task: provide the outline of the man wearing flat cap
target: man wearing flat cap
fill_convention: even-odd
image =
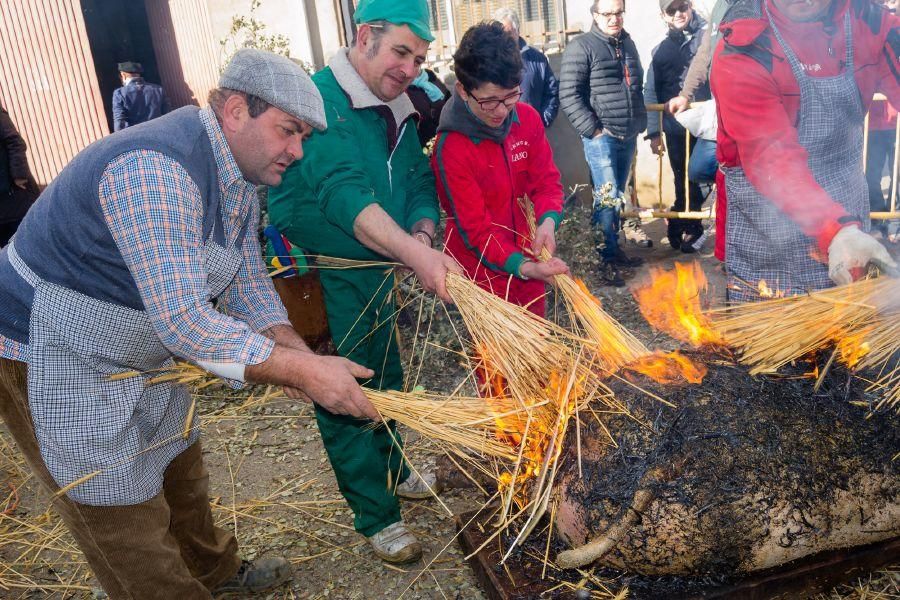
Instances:
[[[279,184],[286,169],[303,155],[302,143],[312,130],[326,127],[322,98],[304,71],[284,57],[246,48],[237,53],[225,70],[205,109],[186,106],[142,126],[103,139],[82,150],[46,189],[22,223],[15,237],[0,253],[0,414],[37,479],[55,496],[53,502],[107,594],[116,599],[200,599],[228,591],[242,597],[285,581],[290,567],[281,557],[241,562],[233,534],[214,526],[208,502],[208,475],[202,461],[198,417],[191,417],[189,392],[173,383],[148,384],[143,378],[111,379],[116,373],[166,368],[176,358],[192,361],[239,387],[244,381],[282,385],[293,399],[304,395],[333,413],[372,418],[378,415],[354,379],[371,377],[372,372],[343,358],[314,355],[294,331],[266,273],[256,236],[260,213],[254,186]]]
[[[145,81],[143,77],[143,68],[140,63],[129,61],[117,64],[123,86],[114,90],[112,103],[114,132],[151,120],[169,112],[169,102],[162,87]]]
[[[434,180],[416,132],[417,114],[405,91],[419,73],[432,39],[426,0],[360,0],[354,18],[359,27],[352,47],[339,51],[327,67],[312,77],[324,100],[329,129],[313,134],[306,145],[306,159],[286,171],[282,186],[270,189],[268,200],[271,222],[295,245],[315,254],[371,262],[399,262],[412,269],[425,289],[448,301],[445,283],[447,271],[461,271],[455,261],[432,248],[438,212]],[[433,474],[411,473],[404,461],[394,423],[373,424],[317,406],[316,413],[318,425],[341,491],[355,514],[354,528],[367,538],[378,556],[391,563],[418,561],[423,548],[401,520],[398,497],[425,498],[434,493]],[[393,273],[382,265],[363,268],[323,270],[320,274],[330,331],[339,354],[372,369],[377,375],[368,385],[382,389],[401,389],[404,377],[394,332],[396,310],[392,292]]]

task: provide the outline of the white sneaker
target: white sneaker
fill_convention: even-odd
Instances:
[[[422,547],[418,540],[408,529],[402,520],[388,526],[367,539],[377,556],[388,563],[401,564],[414,562],[420,559],[422,555]]]
[[[432,471],[421,473],[421,477],[414,471],[411,472],[408,478],[397,486],[397,494],[401,497],[409,499],[424,499],[432,497],[440,492],[440,488],[437,483],[436,473]]]
[[[653,241],[647,236],[642,227],[639,219],[627,219],[622,227],[626,240],[642,248],[649,248],[653,246]]]

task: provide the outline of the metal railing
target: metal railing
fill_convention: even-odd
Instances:
[[[689,219],[710,219],[715,217],[715,209],[714,204],[702,211],[686,211],[678,212],[665,210],[665,204],[663,200],[663,153],[657,157],[658,163],[657,190],[658,194],[656,210],[643,209],[625,212],[623,216],[632,217],[676,218]],[[890,210],[886,212],[870,212],[870,218],[874,220],[900,219],[900,213],[897,209],[898,169],[900,165],[900,152],[897,151],[900,146],[900,118],[896,118],[891,184]],[[685,130],[685,196],[689,195],[689,164],[691,152],[690,146],[692,137],[689,131]],[[656,112],[658,116],[660,134],[665,141],[663,123],[665,108],[665,104],[646,104],[647,112]],[[869,129],[869,114],[865,116],[863,158],[863,168],[865,173],[868,151]],[[875,94],[873,100],[877,102],[886,102],[887,98],[881,94]],[[634,189],[634,205],[639,207],[635,184]],[[702,102],[690,103],[691,108],[701,106]],[[636,159],[632,168],[633,181],[636,167]]]

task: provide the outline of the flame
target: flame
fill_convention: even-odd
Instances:
[[[844,334],[836,339],[837,347],[842,361],[850,368],[855,368],[860,361],[871,351],[870,343],[865,340],[871,330],[865,330],[856,334]]]
[[[675,271],[667,271],[655,268],[651,269],[651,280],[649,284],[637,288],[633,291],[642,314],[653,327],[670,335],[677,340],[689,343],[696,347],[708,345],[724,345],[724,340],[712,326],[711,322],[703,313],[700,302],[702,292],[707,289],[707,280],[698,262],[688,264],[675,262]]]
[[[658,383],[669,384],[684,382],[695,384],[702,383],[703,379],[707,373],[707,369],[704,365],[696,363],[677,351],[666,353],[658,351],[651,354],[644,356],[626,366],[625,370],[640,373],[649,377]]]
[[[562,422],[575,412],[578,397],[584,392],[576,382],[569,390],[569,381],[554,371],[543,391],[543,397],[532,403],[530,418],[520,413],[511,415],[495,413],[495,438],[520,451],[522,458],[515,472],[506,471],[500,474],[498,482],[501,491],[515,485],[515,501],[521,507],[527,503],[527,482],[540,476],[544,465],[553,463],[562,452],[564,436],[553,437],[551,433],[559,418]],[[492,364],[484,347],[477,349],[480,360],[478,367],[481,395],[486,398],[508,399],[510,395],[507,381]],[[494,406],[501,406],[500,401]]]
[[[757,287],[757,291],[760,298],[783,298],[785,295],[785,291],[777,289],[773,290],[769,286],[765,280],[759,280]]]

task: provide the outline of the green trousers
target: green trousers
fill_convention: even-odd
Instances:
[[[399,501],[395,493],[396,486],[410,475],[402,455],[402,442],[393,422],[374,426],[370,420],[332,414],[316,405],[317,423],[340,490],[354,513],[354,527],[360,533],[369,537],[400,519]],[[401,390],[403,382],[403,372],[395,335],[395,303],[393,299],[393,274],[383,269],[321,270],[321,277],[330,331],[339,354],[375,371],[374,379],[362,384],[375,389]]]

